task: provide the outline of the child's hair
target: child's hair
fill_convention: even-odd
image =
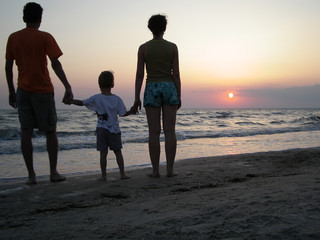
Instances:
[[[24,22],[29,23],[36,23],[40,21],[41,21],[42,17],[43,10],[41,6],[38,3],[30,2],[24,6],[23,13],[23,18]]]
[[[98,81],[100,89],[101,88],[112,88],[114,85],[114,79],[113,72],[109,71],[103,71],[100,75]]]
[[[156,36],[157,36],[163,32],[165,32],[166,28],[167,22],[166,16],[158,14],[159,15],[154,15],[149,19],[148,23],[148,27],[152,33]]]

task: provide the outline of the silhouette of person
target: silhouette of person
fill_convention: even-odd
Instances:
[[[121,180],[131,178],[125,173],[124,166],[124,159],[122,153],[122,148],[121,133],[118,120],[118,115],[123,117],[132,114],[131,110],[126,112],[126,108],[121,98],[110,91],[114,86],[114,77],[112,72],[108,71],[103,71],[100,75],[98,81],[101,93],[100,94],[96,94],[84,100],[73,99],[68,103],[80,106],[85,106],[89,109],[96,112],[98,117],[98,121],[96,130],[97,142],[97,149],[100,153],[100,157],[101,177],[97,180],[102,181],[107,181],[107,175],[106,171],[107,163],[108,148],[114,152],[115,154],[120,173]]]
[[[144,104],[147,118],[149,133],[149,153],[152,165],[153,172],[147,176],[155,178],[160,177],[159,169],[160,149],[161,115],[162,115],[163,129],[165,140],[165,150],[167,166],[167,177],[172,177],[178,174],[173,170],[176,152],[177,143],[175,130],[177,110],[181,107],[181,83],[179,69],[179,65],[178,48],[175,44],[164,39],[163,37],[166,30],[167,22],[166,16],[162,15],[153,15],[148,22],[148,27],[153,35],[153,39],[143,44],[139,47],[138,54],[137,67],[135,85],[135,101],[133,107],[136,111],[141,109],[140,93],[144,77],[144,71],[146,65],[146,83],[144,95]]]
[[[47,55],[50,59],[52,68],[66,89],[63,101],[65,103],[73,98],[72,89],[67,79],[61,64],[58,58],[63,54],[52,35],[38,30],[41,24],[43,8],[37,3],[28,3],[24,6],[23,13],[23,19],[26,24],[26,28],[11,34],[8,39],[6,50],[6,64],[5,68],[7,81],[9,90],[9,104],[14,108],[18,108],[19,118],[21,129],[21,149],[28,172],[28,180],[25,184],[36,184],[36,175],[33,166],[33,152],[32,137],[34,128],[37,128],[46,134],[46,142],[50,165],[50,180],[53,182],[64,181],[66,178],[58,173],[57,169],[58,147],[58,141],[56,129],[57,118],[54,97],[54,90],[47,67]],[[13,80],[13,66],[15,60],[18,70],[18,75],[17,90],[16,92]]]

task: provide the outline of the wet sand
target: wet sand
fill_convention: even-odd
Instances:
[[[100,175],[73,176],[68,178],[66,182],[50,183],[48,179],[40,179],[36,186],[28,186],[21,180],[0,183],[0,239],[291,239],[320,239],[320,147],[283,151],[210,157],[178,161],[175,166],[178,176],[171,178],[165,177],[165,165],[161,169],[161,179],[152,179],[145,175],[151,172],[150,168],[127,171],[132,178],[128,180],[121,180],[118,172],[108,173],[108,182],[100,182],[96,180]]]

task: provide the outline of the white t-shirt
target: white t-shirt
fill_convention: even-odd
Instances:
[[[122,100],[119,96],[115,95],[113,95],[107,96],[100,93],[92,96],[90,98],[83,100],[83,104],[89,109],[93,111],[97,112],[98,116],[98,120],[97,127],[104,128],[108,130],[112,133],[119,133],[120,129],[118,119],[118,115],[123,117],[126,113],[126,108]],[[99,116],[104,114],[107,114],[107,121],[103,116]]]

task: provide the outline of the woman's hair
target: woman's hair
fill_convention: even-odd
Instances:
[[[100,75],[98,79],[99,87],[102,88],[112,88],[114,85],[114,77],[112,72],[110,71],[103,71]]]
[[[29,23],[36,23],[40,21],[41,21],[42,17],[43,10],[41,6],[38,4],[33,2],[29,2],[24,6],[23,13],[23,18],[24,22]]]
[[[166,16],[158,14],[159,15],[154,15],[149,19],[148,23],[148,27],[152,33],[156,36],[157,36],[162,33],[165,32],[166,28],[167,22]]]

